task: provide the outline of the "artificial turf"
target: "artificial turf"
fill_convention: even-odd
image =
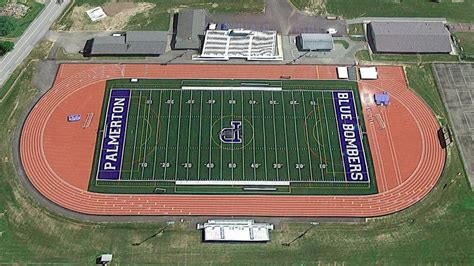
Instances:
[[[89,189],[96,192],[111,193],[197,193],[216,194],[235,193],[258,194],[368,194],[377,193],[367,140],[362,138],[369,168],[369,182],[346,182],[332,96],[332,90],[345,90],[354,92],[357,109],[360,114],[360,103],[354,82],[347,82],[287,81],[283,84],[279,81],[259,81],[252,84],[264,84],[272,88],[279,86],[284,90],[239,90],[240,84],[253,81],[192,81],[148,80],[138,85],[123,81],[109,81],[104,101],[100,129],[97,140],[94,165],[97,166],[104,129],[104,119],[111,89],[131,89],[131,95],[120,180],[116,181],[96,179],[97,169],[93,168]],[[213,185],[175,185],[175,180],[186,181],[248,181],[269,182],[278,181],[291,182],[290,186],[278,184],[266,183],[265,187],[271,186],[272,190],[245,190],[243,185],[232,183]],[[238,121],[242,123],[241,129],[242,143],[222,143],[218,136],[222,129],[230,126],[231,121]],[[189,83],[195,86],[236,86],[230,90],[187,90],[180,87]],[[365,123],[360,116],[358,121],[363,133]]]

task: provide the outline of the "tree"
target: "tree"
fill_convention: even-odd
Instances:
[[[11,32],[17,27],[17,22],[15,18],[8,16],[0,16],[0,36],[5,36],[9,34]]]
[[[12,50],[14,46],[14,43],[9,41],[0,41],[0,56],[1,56]]]

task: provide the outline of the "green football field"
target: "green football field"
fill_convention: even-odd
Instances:
[[[109,82],[104,101],[94,165],[99,164],[105,132],[109,131],[109,125],[106,121],[107,109],[111,103],[112,90],[130,90],[126,117],[123,150],[119,172],[114,180],[101,179],[97,167],[93,169],[90,185],[90,191],[110,193],[142,193],[273,194],[368,194],[377,192],[367,140],[362,136],[369,175],[368,182],[347,182],[345,173],[334,105],[333,91],[347,91],[353,93],[359,114],[360,104],[355,84],[348,82],[334,82],[325,86],[316,82],[271,81],[265,82],[230,81],[218,84],[214,81],[158,81],[146,80],[136,84],[120,81]],[[363,133],[364,123],[361,116],[358,121]]]

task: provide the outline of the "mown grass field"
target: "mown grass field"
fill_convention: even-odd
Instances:
[[[462,57],[468,60],[474,61],[474,32],[458,32],[454,33],[454,35],[457,40],[459,45],[462,49],[462,51],[459,51]]]
[[[33,62],[0,106],[0,207],[0,264],[25,264],[29,263],[46,264],[60,263],[65,264],[91,265],[100,253],[111,252],[115,255],[113,265],[146,265],[204,265],[212,264],[223,265],[263,265],[309,265],[321,262],[329,264],[339,263],[364,265],[383,264],[401,265],[414,264],[432,264],[469,265],[474,261],[473,245],[474,241],[474,194],[469,187],[457,147],[449,147],[446,166],[442,177],[432,192],[418,204],[391,216],[371,219],[366,224],[351,224],[323,223],[314,227],[302,238],[289,247],[281,245],[294,239],[311,226],[307,223],[284,223],[272,233],[272,242],[265,244],[235,245],[221,244],[204,244],[200,242],[201,234],[187,221],[170,226],[161,234],[137,246],[131,245],[150,237],[166,225],[158,222],[135,223],[95,223],[72,220],[47,211],[32,199],[20,182],[13,163],[14,133],[20,122],[20,116],[38,93],[29,83],[35,66]],[[433,79],[428,65],[414,65],[406,68],[411,87],[433,108],[435,113],[444,118],[446,113],[434,83],[424,81]],[[35,49],[31,58],[42,58],[48,50],[48,45]]]
[[[376,1],[370,0],[325,0],[323,5],[327,14],[336,15],[340,15],[346,18],[367,17],[446,17],[449,21],[462,22],[474,22],[474,16],[471,14],[474,9],[474,0],[466,0],[456,3],[453,1],[447,0],[437,4],[433,1],[423,0],[380,0]],[[315,3],[322,2],[311,0],[291,0],[294,5],[301,10],[311,6]]]
[[[455,62],[459,61],[459,57],[455,55],[445,54],[420,54],[416,55],[406,54],[370,54],[368,50],[359,50],[355,55],[356,59],[360,61],[371,62],[380,62],[403,63],[424,63],[439,62],[437,61],[444,62]]]

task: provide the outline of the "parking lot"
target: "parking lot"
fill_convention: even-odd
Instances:
[[[438,85],[440,88],[443,101],[448,110],[449,115],[456,137],[458,143],[470,178],[471,188],[474,183],[474,64],[434,64],[434,71]]]

